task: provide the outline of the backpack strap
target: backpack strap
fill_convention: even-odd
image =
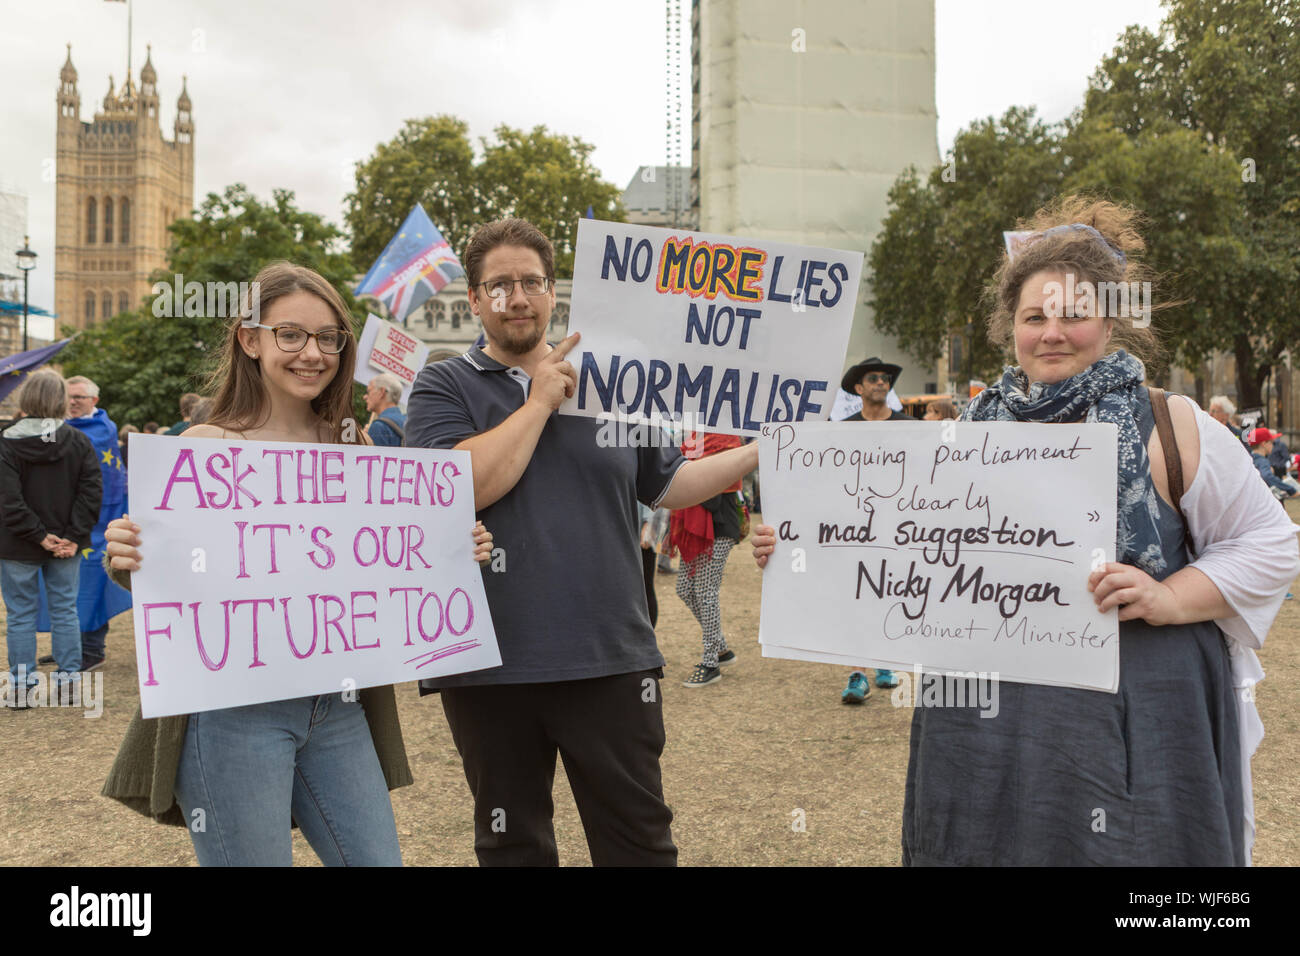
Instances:
[[[404,444],[404,428],[395,421],[382,413],[378,416],[377,421],[381,422],[395,432],[399,440],[399,444]]]
[[[1174,508],[1184,523],[1184,539],[1189,559],[1194,556],[1195,552],[1186,518],[1181,507],[1181,499],[1185,491],[1181,456],[1168,405],[1167,393],[1162,389],[1155,387],[1147,387],[1154,419],[1160,439],[1166,466],[1169,493]]]

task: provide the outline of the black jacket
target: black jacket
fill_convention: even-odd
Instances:
[[[98,519],[102,496],[102,476],[94,446],[81,432],[60,421],[53,431],[46,426],[56,421],[24,417],[0,435],[0,559],[42,563],[52,555],[40,545],[47,533],[71,540],[83,549],[91,544],[91,530]]]
[[[714,535],[715,539],[724,537],[736,540],[740,540],[741,517],[738,493],[733,491],[720,494],[701,502],[701,506],[712,514]]]

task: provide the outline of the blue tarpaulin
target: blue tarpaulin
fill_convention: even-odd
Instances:
[[[9,313],[22,315],[24,309],[22,302],[13,302],[8,300],[0,299],[0,313]],[[27,310],[28,315],[58,317],[55,313],[50,312],[28,303]]]

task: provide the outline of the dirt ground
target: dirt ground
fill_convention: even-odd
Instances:
[[[722,596],[725,634],[740,658],[717,684],[690,691],[679,686],[701,653],[699,629],[673,590],[674,576],[658,574],[659,642],[668,664],[662,685],[668,741],[663,760],[664,785],[682,865],[897,865],[900,861],[900,831],[911,709],[893,707],[886,691],[876,691],[862,707],[840,705],[846,668],[761,658],[757,641],[760,577],[747,544],[732,550]],[[138,699],[131,615],[117,616],[109,633],[103,716],[86,720],[78,710],[49,708],[0,712],[0,861],[4,865],[195,865],[186,830],[157,825],[98,794]],[[1253,861],[1260,866],[1300,865],[1300,721],[1296,689],[1300,681],[1300,600],[1286,602],[1260,656],[1268,676],[1257,691],[1267,735],[1252,763],[1258,834]],[[413,685],[401,685],[396,693],[415,784],[392,795],[406,865],[474,865],[470,794],[436,695],[419,699]],[[557,769],[555,830],[563,865],[589,864],[580,822],[560,765]],[[320,865],[304,839],[295,833],[295,861],[300,865]],[[41,636],[40,653],[48,653],[49,637]],[[799,810],[806,828],[794,829]]]

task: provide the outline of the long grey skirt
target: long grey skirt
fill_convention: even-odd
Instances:
[[[913,718],[902,830],[903,865],[1000,865],[1217,866],[1244,865],[1243,807],[1238,719],[1226,644],[1214,622],[1156,628],[1138,620],[1120,625],[1120,686],[1118,694],[1004,682],[997,685],[998,714],[981,718],[979,707],[916,707]],[[1182,519],[1162,500],[1159,526],[1170,573],[1186,565]]]

